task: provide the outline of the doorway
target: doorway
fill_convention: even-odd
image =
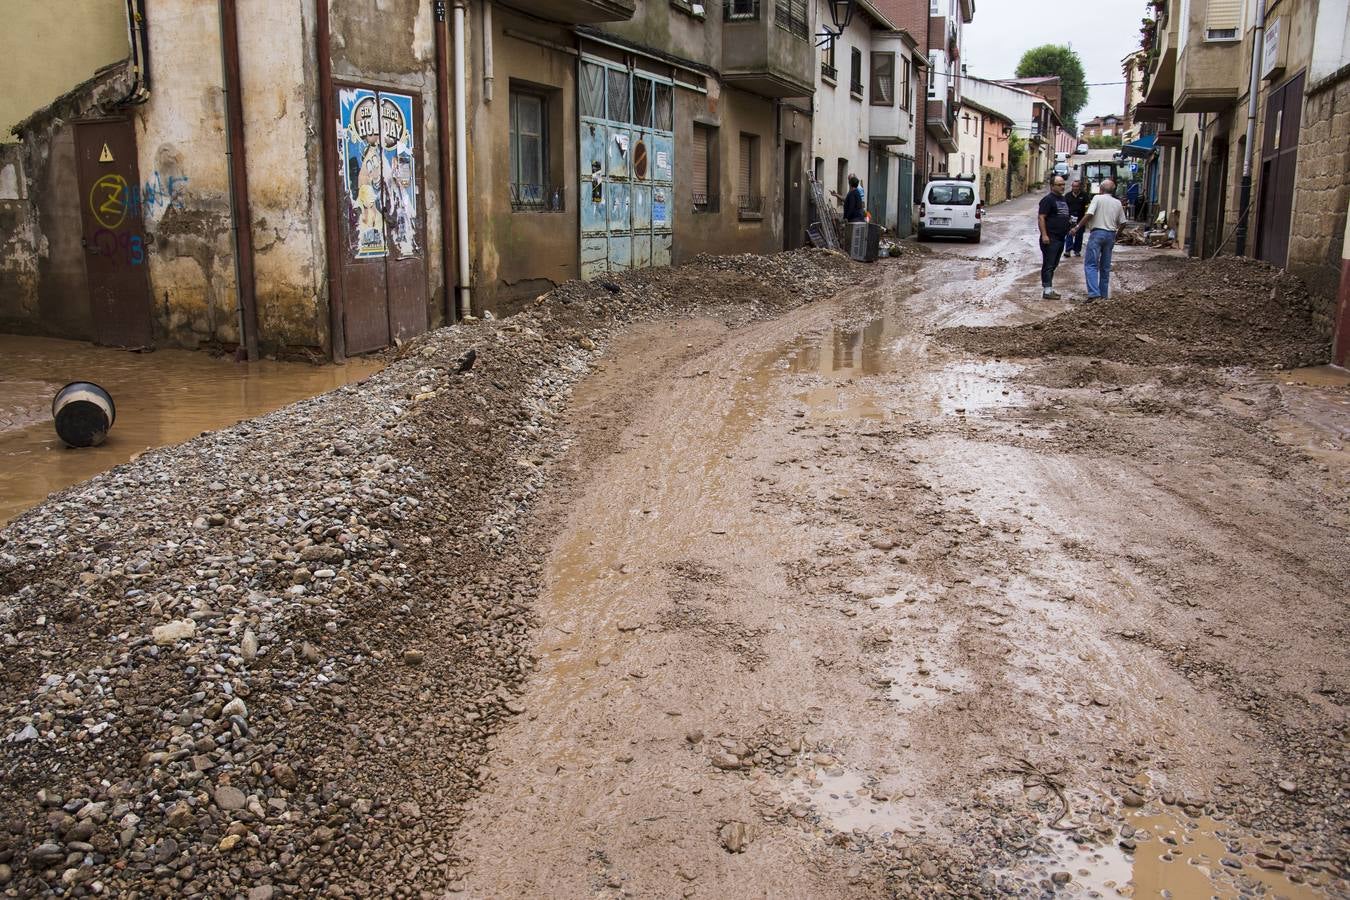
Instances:
[[[890,154],[878,145],[872,145],[870,153],[870,165],[869,182],[866,189],[867,207],[875,224],[886,228],[888,207],[888,182]]]
[[[802,146],[799,142],[785,141],[783,161],[783,248],[788,251],[804,245],[803,205],[803,196],[802,185],[804,173]]]
[[[897,235],[901,238],[907,237],[912,233],[914,162],[912,158],[902,156],[899,160],[898,171],[897,226]]]
[[[1205,207],[1201,252],[1203,258],[1210,258],[1219,251],[1224,231],[1224,220],[1226,213],[1226,198],[1228,175],[1228,150],[1226,141],[1216,139],[1211,146],[1210,158],[1206,166]]]
[[[152,345],[151,300],[146,268],[146,247],[141,207],[134,124],[128,118],[75,122],[76,177],[81,201],[81,236],[95,344],[124,347],[146,347]]]
[[[1303,96],[1304,73],[1300,74],[1269,94],[1263,131],[1260,198],[1257,222],[1256,256],[1280,268],[1287,263],[1297,158],[1297,148]]]
[[[344,331],[347,353],[359,355],[426,332],[428,310],[421,158],[421,97],[361,84],[342,84],[337,86],[340,215],[344,221],[339,229],[342,244],[340,272],[344,298]]]

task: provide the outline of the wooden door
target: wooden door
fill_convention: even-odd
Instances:
[[[81,222],[88,292],[96,343],[124,347],[144,347],[152,344],[151,303],[146,267],[146,245],[140,205],[139,177],[134,126],[128,118],[75,122],[76,172],[81,200]]]
[[[424,332],[427,327],[427,299],[424,214],[422,197],[420,96],[361,85],[337,86],[341,214],[341,271],[344,293],[344,331],[348,353],[370,352]]]

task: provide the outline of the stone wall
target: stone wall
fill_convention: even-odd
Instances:
[[[985,166],[981,170],[981,188],[984,202],[990,206],[1009,200],[1007,189],[1007,172],[1006,168]]]
[[[1291,226],[1288,264],[1289,270],[1303,277],[1319,300],[1316,320],[1327,339],[1331,339],[1336,311],[1335,307],[1341,273],[1341,254],[1347,222],[1347,205],[1350,201],[1350,72],[1343,72],[1332,83],[1314,86],[1306,98],[1299,143],[1295,201]]]

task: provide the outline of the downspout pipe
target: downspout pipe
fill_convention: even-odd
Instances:
[[[453,17],[453,75],[455,126],[455,180],[456,234],[458,266],[457,272],[459,312],[461,319],[472,314],[470,289],[470,252],[468,218],[468,208],[466,87],[465,20],[467,0],[454,0]]]
[[[482,0],[481,23],[483,63],[483,79],[482,96],[484,103],[491,103],[493,99],[494,82],[495,78],[494,74],[493,21],[492,0]]]
[[[1264,25],[1267,5],[1266,0],[1258,0],[1257,4],[1249,86],[1247,124],[1244,146],[1243,166],[1239,192],[1239,209],[1235,235],[1235,251],[1238,256],[1245,256],[1252,189],[1252,163],[1255,134],[1260,76],[1260,63],[1263,55]]]
[[[225,125],[230,201],[241,339],[246,358],[251,362],[259,358],[253,239],[251,225],[241,88],[236,0],[218,0],[226,108]]]
[[[447,323],[452,323],[458,319],[455,292],[452,286],[452,273],[456,271],[451,231],[447,226],[451,215],[451,198],[456,195],[452,186],[454,177],[451,144],[453,139],[451,131],[449,42],[446,0],[435,0],[433,9],[435,25],[437,143],[441,216],[441,252],[442,280],[444,287],[444,313]]]
[[[323,169],[322,180],[330,343],[332,362],[339,363],[345,362],[344,298],[341,274],[341,258],[339,246],[343,239],[343,232],[339,227],[339,205],[337,189],[339,168],[337,147],[336,124],[338,120],[334,97],[330,41],[329,0],[317,0],[315,33],[319,77],[321,158]]]

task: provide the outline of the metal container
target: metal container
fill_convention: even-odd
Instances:
[[[88,447],[101,445],[115,420],[115,406],[111,396],[106,390],[94,383],[78,381],[66,384],[53,399],[52,410],[56,431],[62,442],[71,447]]]
[[[868,222],[855,222],[848,224],[848,253],[852,259],[860,261],[876,261],[882,229],[879,225]]]

